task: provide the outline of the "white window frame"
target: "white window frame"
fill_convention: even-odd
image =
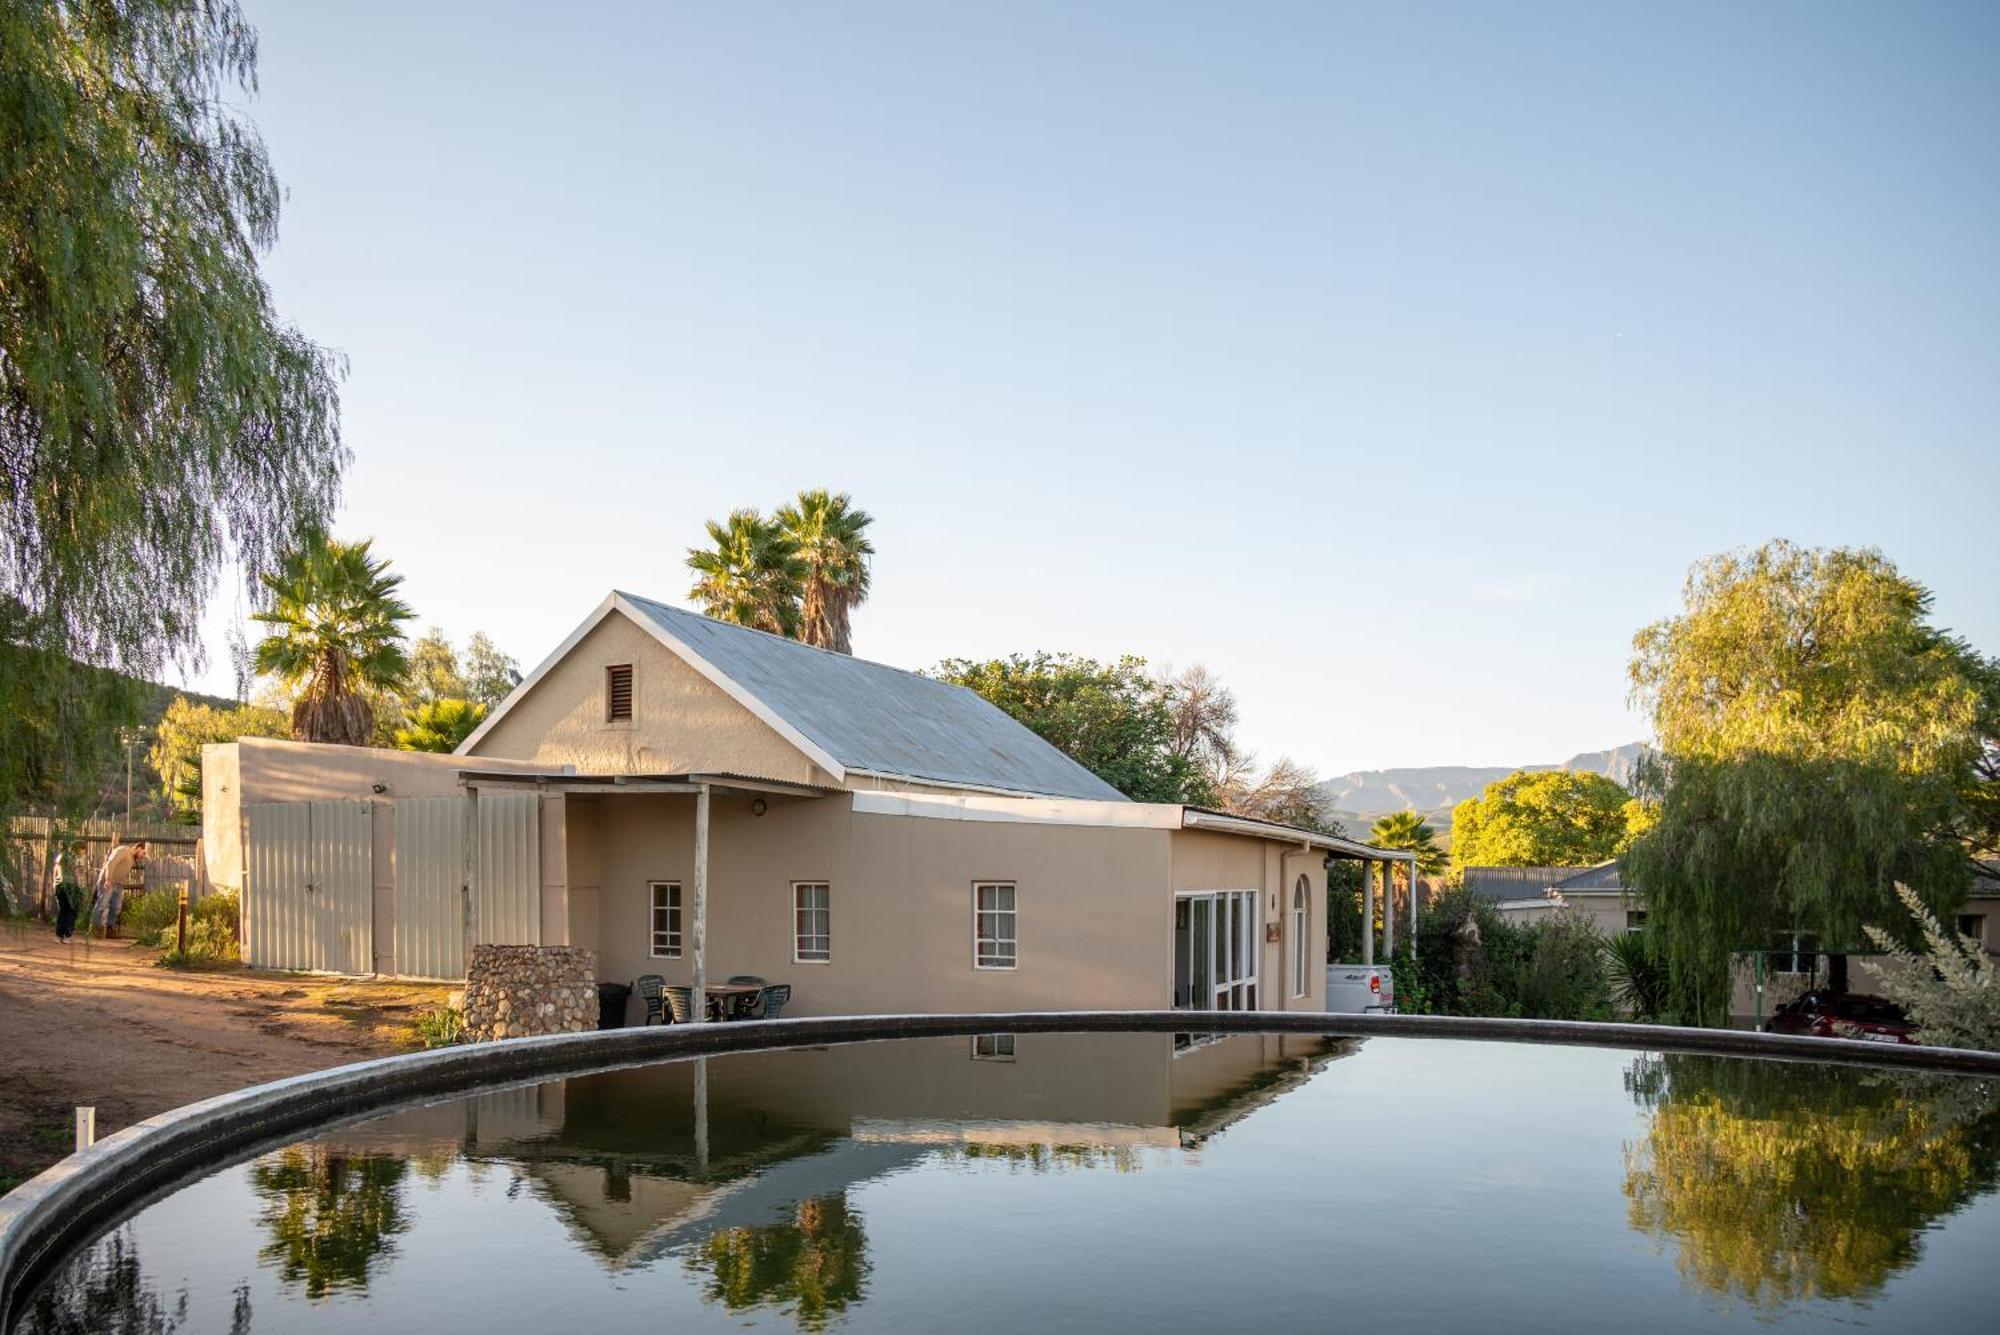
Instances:
[[[1016,1061],[1016,1035],[1012,1033],[975,1034],[971,1038],[971,1060],[978,1061],[1011,1063]]]
[[[1295,989],[1292,995],[1296,1000],[1309,996],[1310,986],[1308,972],[1311,961],[1309,946],[1311,914],[1311,881],[1309,876],[1302,873],[1297,879],[1293,888],[1292,923],[1294,938],[1292,950]]]
[[[648,932],[649,957],[657,959],[682,959],[684,945],[684,926],[681,883],[676,880],[652,880],[647,883]],[[658,925],[658,916],[662,909],[658,902],[658,892],[663,888],[672,892],[666,909],[669,926],[663,931]],[[668,939],[668,944],[663,948],[661,942],[662,935]]]
[[[824,965],[831,963],[831,903],[830,882],[825,880],[806,880],[791,882],[794,945],[793,963]],[[801,919],[806,912],[822,914],[822,932],[810,934],[804,932]],[[808,908],[801,903],[802,894],[811,888],[823,892],[822,904],[816,908]],[[808,954],[804,943],[809,939],[823,942],[823,953]]]
[[[1019,936],[1019,886],[1014,880],[996,880],[973,881],[971,899],[971,939],[973,968],[978,971],[1014,971],[1018,966],[1020,949]],[[1010,930],[1006,936],[983,937],[980,928],[982,915],[1006,915]],[[981,909],[981,891],[1001,889],[1008,890],[1010,905],[1007,909]],[[984,961],[1000,959],[999,952],[983,948],[989,943],[996,946],[1003,942],[1012,948],[1004,963]]]
[[[1262,953],[1261,890],[1207,890],[1176,892],[1173,931],[1173,951],[1180,949],[1178,922],[1181,901],[1189,901],[1190,927],[1186,942],[1191,953],[1196,935],[1192,932],[1193,900],[1210,901],[1210,983],[1206,1005],[1175,1006],[1192,1012],[1257,1009],[1262,990],[1260,974]],[[1220,940],[1227,940],[1220,950],[1230,966],[1226,977],[1212,963]],[[1190,958],[1188,974],[1191,989],[1195,972]],[[1173,977],[1179,979],[1178,958]],[[1225,931],[1217,933],[1218,924],[1225,925]]]

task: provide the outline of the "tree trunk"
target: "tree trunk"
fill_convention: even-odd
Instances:
[[[1843,954],[1828,954],[1828,988],[1835,993],[1844,993],[1848,990],[1849,982],[1848,955]]]

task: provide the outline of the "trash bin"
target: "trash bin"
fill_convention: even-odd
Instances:
[[[603,982],[598,985],[599,1011],[599,1029],[612,1029],[625,1027],[626,1005],[632,990],[630,985],[613,982]]]

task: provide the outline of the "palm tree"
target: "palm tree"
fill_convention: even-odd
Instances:
[[[723,522],[707,521],[706,528],[712,547],[690,549],[687,564],[699,577],[689,593],[711,618],[797,638],[801,621],[800,606],[807,567],[796,546],[775,521],[766,521],[753,509],[738,509]]]
[[[373,739],[375,710],[367,695],[398,689],[410,669],[401,624],[414,615],[395,593],[403,577],[388,573],[388,562],[371,557],[369,540],[348,544],[318,536],[287,555],[276,573],[262,577],[273,605],[253,618],[273,628],[257,648],[255,662],[258,672],[275,674],[298,692],[291,716],[292,735],[298,740],[366,745]]]
[[[441,753],[451,753],[484,721],[489,712],[486,704],[457,698],[443,698],[423,704],[412,712],[406,726],[395,731],[395,745],[402,750]]]
[[[1372,826],[1370,840],[1377,847],[1415,853],[1417,857],[1417,871],[1423,875],[1437,875],[1446,866],[1446,854],[1437,841],[1435,832],[1421,813],[1407,809],[1378,818]]]
[[[796,501],[779,509],[775,519],[806,565],[799,636],[805,643],[851,655],[850,611],[870,593],[870,559],[875,551],[865,531],[874,522],[867,512],[854,508],[848,493],[832,494],[823,488],[802,491]]]

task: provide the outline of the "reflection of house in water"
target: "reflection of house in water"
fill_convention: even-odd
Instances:
[[[723,1230],[787,1222],[802,1203],[838,1197],[848,1189],[940,1153],[1048,1167],[1137,1167],[1147,1155],[1194,1149],[1352,1049],[1353,1043],[1306,1036],[1240,1035],[1176,1050],[1172,1034],[1024,1034],[1007,1038],[910,1040],[672,1062],[531,1086],[397,1114],[337,1135],[338,1141],[420,1155],[450,1143],[466,1160],[515,1166],[563,1217],[583,1248],[613,1268],[645,1263]]]

